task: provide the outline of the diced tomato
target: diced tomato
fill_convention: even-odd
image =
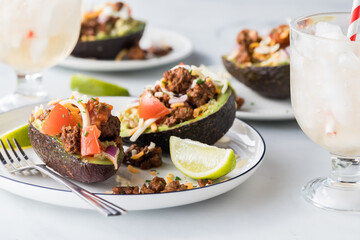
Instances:
[[[160,100],[153,96],[150,92],[145,90],[140,98],[138,111],[140,119],[141,118],[146,119],[155,118],[159,118],[164,116],[170,113],[169,109],[162,103],[161,104]]]
[[[87,156],[96,154],[101,153],[101,147],[99,139],[101,132],[95,125],[93,125],[89,126],[83,127],[81,135],[81,156]]]
[[[71,112],[63,106],[58,103],[57,103],[51,111],[48,116],[45,120],[41,130],[42,132],[43,133],[51,136],[56,135],[60,133],[63,126],[75,126],[77,123],[77,121]]]
[[[79,108],[69,103],[67,104],[62,105],[69,110],[73,115],[77,124],[80,123],[78,124],[82,125],[82,116],[81,116]]]

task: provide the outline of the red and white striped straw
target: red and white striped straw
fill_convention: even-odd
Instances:
[[[349,37],[351,41],[355,41],[356,39],[357,32],[359,23],[360,13],[360,0],[354,0],[352,9],[350,23],[348,28],[347,37]]]

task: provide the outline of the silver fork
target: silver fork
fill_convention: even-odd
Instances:
[[[35,164],[25,153],[15,138],[12,138],[17,150],[13,146],[7,138],[7,143],[11,150],[17,161],[17,162],[13,159],[11,155],[6,148],[2,140],[0,140],[1,145],[5,153],[6,158],[0,151],[0,160],[4,166],[6,170],[10,173],[15,173],[22,172],[34,169],[46,175],[70,189],[74,193],[92,206],[97,210],[103,214],[107,216],[113,216],[126,214],[127,210],[113,204],[106,200],[95,195],[75,184],[66,179],[60,175],[51,170],[44,164]]]

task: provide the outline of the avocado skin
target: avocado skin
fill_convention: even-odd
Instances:
[[[235,95],[232,90],[228,98],[224,105],[217,111],[197,121],[192,122],[188,124],[162,131],[156,132],[144,133],[134,142],[141,146],[148,145],[152,142],[161,147],[163,152],[169,153],[169,140],[171,136],[176,136],[184,139],[186,138],[197,141],[207,144],[211,145],[217,142],[220,138],[224,136],[231,127],[235,118],[236,109],[235,106]],[[130,141],[130,137],[123,136],[122,138],[124,142],[130,144],[135,144]]]
[[[79,40],[71,54],[76,57],[85,58],[94,58],[104,60],[114,60],[120,51],[124,49],[133,46],[136,42],[140,41],[144,31],[145,27],[140,30],[134,33],[125,36],[101,40],[89,41],[83,42]]]
[[[288,64],[284,65],[264,67],[258,66],[241,67],[237,66],[234,62],[227,60],[225,56],[223,56],[222,59],[224,65],[227,70],[233,77],[253,90],[264,97],[282,99],[288,98],[290,95],[290,65]]]
[[[63,176],[64,176],[77,181],[87,183],[91,183],[100,182],[105,180],[114,175],[118,171],[115,170],[113,165],[106,165],[94,164],[87,162],[83,162],[74,156],[66,152],[64,149],[53,137],[43,134],[30,123],[29,124],[29,136],[32,146],[36,153],[42,160],[46,165],[54,170]],[[118,165],[119,167],[124,155],[123,149],[120,149],[120,154],[118,160]]]

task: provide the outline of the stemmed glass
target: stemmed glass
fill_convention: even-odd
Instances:
[[[42,85],[42,74],[43,70],[55,65],[71,53],[78,39],[80,30],[82,5],[81,0],[0,0],[0,61],[12,67],[15,71],[17,75],[17,86],[16,90],[13,94],[0,98],[0,112],[7,111],[28,104],[42,102],[47,100],[47,94]],[[6,84],[7,79],[2,79],[2,84]]]
[[[352,42],[339,32],[346,33],[347,28],[350,21],[350,13],[325,13],[298,18],[291,22],[291,100],[295,115],[300,126],[307,136],[316,143],[330,152],[331,156],[332,170],[329,176],[325,178],[316,178],[303,187],[302,192],[305,199],[317,207],[333,210],[359,212],[360,208],[360,42]],[[327,22],[322,24],[322,34],[318,22]],[[329,24],[337,24],[339,28]],[[314,34],[317,28],[318,34]]]

